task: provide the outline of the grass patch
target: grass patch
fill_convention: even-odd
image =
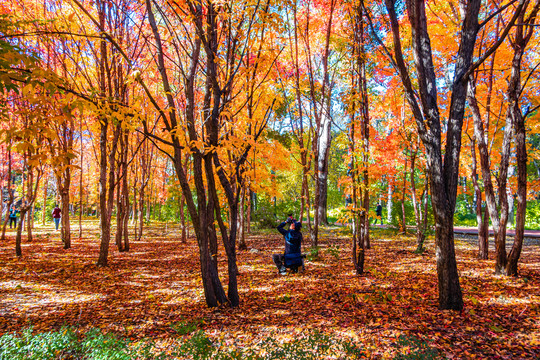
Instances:
[[[193,331],[188,337],[180,337],[174,346],[164,351],[157,348],[154,342],[149,340],[133,341],[108,333],[104,333],[98,329],[93,329],[80,336],[74,328],[63,328],[58,331],[36,333],[29,327],[18,333],[8,333],[0,337],[0,360],[61,360],[73,359],[90,360],[183,359],[204,360],[208,359],[225,360],[243,359],[252,360],[278,360],[293,359],[298,360],[333,359],[337,358],[356,359],[361,358],[364,354],[363,350],[350,340],[344,340],[317,332],[308,333],[304,336],[297,337],[289,341],[279,341],[271,337],[265,339],[257,343],[243,347],[212,341],[202,330]]]
[[[425,341],[413,336],[407,336],[401,335],[397,340],[394,346],[398,349],[398,354],[393,358],[397,360],[428,359],[440,359],[444,358],[437,349],[433,347]]]
[[[32,328],[27,328],[19,333],[8,333],[0,337],[0,360],[54,360],[67,359],[102,360],[159,359],[165,359],[160,355],[154,355],[154,344],[149,341],[136,343],[112,334],[103,333],[98,329],[93,329],[82,336],[78,336],[75,329],[66,327],[57,331],[38,333],[34,333]]]

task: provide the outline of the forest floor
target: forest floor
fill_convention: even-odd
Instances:
[[[461,359],[483,358],[518,359],[540,358],[540,246],[536,243],[527,243],[522,252],[518,278],[494,275],[493,247],[489,260],[477,260],[476,245],[469,238],[456,238],[456,252],[465,307],[462,312],[438,310],[436,265],[433,238],[427,240],[427,252],[415,254],[414,236],[393,235],[390,231],[373,229],[370,249],[366,251],[365,275],[356,276],[350,261],[350,237],[343,234],[343,228],[327,228],[321,236],[319,258],[306,261],[306,272],[279,276],[270,256],[283,250],[283,239],[276,231],[262,231],[248,237],[248,250],[238,252],[240,307],[232,309],[226,306],[212,309],[206,307],[200,279],[197,246],[193,238],[182,244],[175,229],[154,226],[148,229],[142,241],[131,243],[131,252],[118,253],[112,245],[109,257],[110,267],[96,268],[99,249],[97,223],[87,223],[82,238],[74,237],[71,250],[63,250],[59,233],[49,227],[36,229],[33,242],[23,241],[23,256],[19,260],[14,254],[14,232],[8,232],[8,239],[0,244],[0,335],[32,326],[36,332],[58,329],[67,324],[82,331],[97,328],[133,339],[150,338],[157,340],[164,349],[179,338],[178,327],[188,323],[203,331],[209,339],[231,347],[250,347],[268,337],[286,341],[317,330],[340,339],[348,339],[361,346],[367,358],[394,358],[412,344],[421,343],[437,352],[441,357]],[[219,253],[221,275],[226,286],[226,257],[221,249]]]

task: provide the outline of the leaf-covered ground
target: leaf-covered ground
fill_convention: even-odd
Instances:
[[[129,253],[118,253],[112,245],[109,268],[95,267],[99,249],[96,225],[88,224],[83,239],[73,239],[73,249],[63,251],[59,233],[46,228],[37,229],[33,243],[24,242],[22,259],[14,257],[14,234],[10,233],[7,241],[0,243],[0,335],[32,326],[36,332],[54,330],[66,324],[82,329],[98,328],[134,339],[153,338],[165,347],[178,337],[178,324],[193,323],[210,337],[232,346],[250,346],[269,336],[286,341],[315,330],[361,344],[369,358],[392,358],[407,345],[398,345],[399,336],[422,340],[447,358],[540,358],[540,247],[537,240],[528,242],[523,251],[518,278],[494,276],[493,259],[482,261],[476,259],[476,246],[472,237],[461,237],[456,240],[458,265],[465,304],[464,312],[438,310],[437,289],[433,239],[428,240],[426,254],[414,254],[414,237],[396,236],[376,230],[371,234],[372,248],[366,252],[366,275],[356,276],[351,266],[349,238],[340,234],[338,229],[329,229],[322,236],[319,260],[307,261],[305,273],[278,276],[270,254],[282,252],[282,239],[277,232],[249,236],[248,250],[239,252],[238,257],[241,306],[236,309],[226,308],[210,309],[205,306],[199,274],[197,249],[194,238],[183,244],[174,230],[152,227],[141,242],[134,242]],[[226,259],[222,250],[220,256],[222,278],[226,276]]]

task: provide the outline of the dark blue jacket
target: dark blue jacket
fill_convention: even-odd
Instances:
[[[285,230],[284,227],[286,224],[286,222],[282,222],[276,229],[284,236],[285,240],[285,254],[301,253],[302,233],[300,232],[301,226],[300,222],[295,222],[295,230]]]

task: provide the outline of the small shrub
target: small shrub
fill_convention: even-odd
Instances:
[[[319,256],[320,248],[319,246],[314,246],[316,247],[311,247],[308,249],[307,260],[311,261],[315,261],[319,260]]]
[[[77,342],[76,334],[69,328],[64,328],[57,332],[49,332],[37,334],[33,334],[33,330],[31,327],[23,330],[20,335],[13,333],[4,334],[0,339],[0,360],[23,360],[28,359],[43,360],[69,358],[71,354],[75,354],[79,352],[80,347]]]
[[[430,346],[427,342],[417,338],[413,336],[407,336],[401,335],[398,339],[397,343],[394,346],[399,348],[399,354],[393,358],[397,360],[414,359],[440,359],[441,357],[437,349]]]
[[[187,335],[197,330],[202,323],[202,319],[194,319],[196,320],[187,321],[183,321],[175,323],[170,326],[174,331],[180,335]]]
[[[82,339],[78,338],[73,328],[63,328],[58,331],[39,333],[34,333],[32,328],[25,328],[20,334],[12,333],[4,334],[0,339],[0,360],[49,360],[72,359],[97,360],[120,360],[143,359],[163,359],[162,354],[154,354],[155,345],[151,342],[143,342],[135,344],[125,339],[119,338],[113,334],[104,334],[98,329],[93,329],[86,333]]]
[[[285,294],[277,298],[277,301],[282,302],[289,302],[293,299],[292,298],[290,294]]]
[[[384,290],[379,288],[370,293],[365,295],[365,300],[373,303],[378,304],[384,303],[385,304],[392,301],[393,299],[392,295]]]
[[[339,246],[335,246],[331,245],[326,249],[326,253],[332,256],[337,260],[339,260],[340,256],[340,250]]]
[[[258,224],[260,228],[268,228],[266,229],[274,228],[278,225],[278,221],[273,208],[270,204],[264,203],[257,208],[254,214],[254,219]]]
[[[82,342],[82,350],[88,359],[97,360],[107,360],[111,359],[118,360],[127,360],[132,359],[132,355],[129,342],[124,339],[116,337],[114,334],[106,333],[102,333],[100,329],[92,329],[86,334],[85,338]]]
[[[178,355],[189,355],[191,359],[196,360],[200,360],[211,359],[214,349],[213,344],[201,329],[192,335],[187,341],[180,346],[180,351]]]

